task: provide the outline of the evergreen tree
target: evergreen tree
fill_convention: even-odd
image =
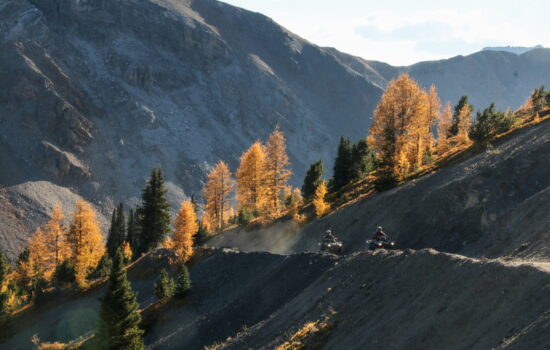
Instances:
[[[204,244],[206,242],[210,235],[207,225],[205,225],[201,219],[198,224],[198,230],[196,235],[194,235],[194,246],[200,246]]]
[[[8,276],[11,268],[9,263],[2,253],[2,251],[0,251],[0,291],[2,291],[4,286],[7,284],[8,280]]]
[[[245,226],[249,224],[254,218],[254,214],[251,210],[246,207],[242,207],[239,211],[237,218],[237,224],[241,226]]]
[[[166,236],[170,231],[170,222],[169,205],[166,199],[166,191],[164,187],[164,180],[162,172],[160,168],[155,168],[152,172],[151,176],[146,187],[143,191],[142,196],[143,205],[141,209],[141,216],[140,225],[141,229],[139,242],[139,246],[133,249],[139,255],[148,252],[154,249],[163,242]]]
[[[182,298],[186,296],[191,287],[191,281],[189,273],[187,266],[183,264],[178,274],[176,284],[174,295],[177,298]]]
[[[113,211],[111,221],[111,226],[109,230],[108,235],[106,246],[108,254],[112,258],[116,252],[117,248],[121,246],[121,245],[127,238],[126,222],[124,212],[124,208],[123,203],[120,203],[119,206],[114,208]]]
[[[533,90],[531,97],[531,101],[533,108],[533,113],[536,114],[540,113],[547,105],[548,96],[550,96],[550,92],[546,91],[544,85],[537,89]]]
[[[352,158],[349,177],[349,181],[357,181],[362,179],[369,175],[369,173],[376,169],[376,165],[377,163],[375,154],[371,150],[368,145],[366,139],[360,139],[358,143],[353,146],[352,151]]]
[[[496,110],[495,104],[493,103],[482,112],[478,111],[476,121],[474,122],[470,131],[470,138],[479,143],[484,144],[490,141],[495,136],[511,129],[515,122],[515,118],[512,112],[507,113]]]
[[[452,137],[457,135],[459,131],[460,117],[461,112],[464,108],[468,106],[470,111],[474,111],[474,107],[468,103],[468,97],[466,96],[462,96],[459,100],[459,102],[455,105],[453,114],[452,123],[450,128],[448,132],[448,137]]]
[[[174,280],[171,277],[170,278],[166,269],[162,269],[160,273],[159,279],[156,281],[154,286],[155,290],[155,294],[158,299],[162,299],[171,297],[174,294],[175,284]]]
[[[99,333],[96,341],[99,348],[113,350],[139,350],[144,349],[143,338],[142,340],[143,331],[139,327],[141,320],[141,316],[139,312],[139,305],[136,299],[136,293],[132,291],[127,275],[125,267],[123,254],[120,248],[115,253],[110,273],[108,287],[106,294],[101,300],[101,304]]]
[[[350,180],[350,171],[352,164],[352,147],[351,142],[349,138],[345,138],[341,135],[340,143],[338,149],[337,155],[333,169],[333,180],[332,185],[334,190],[336,191],[347,184]]]
[[[130,247],[134,254],[133,258],[137,257],[136,251],[139,249],[140,243],[139,239],[141,230],[140,229],[140,222],[141,218],[140,213],[140,207],[134,210],[130,209],[129,211],[127,225],[127,242],[129,243]]]
[[[54,278],[57,284],[63,287],[68,287],[74,283],[76,274],[74,264],[68,259],[57,266],[55,271]]]
[[[108,276],[109,273],[111,268],[112,262],[112,261],[108,253],[105,253],[100,260],[95,270],[94,271],[91,276],[97,278]]]
[[[320,160],[312,164],[308,170],[304,179],[304,183],[302,187],[302,194],[305,201],[308,201],[312,199],[314,195],[316,189],[322,181],[324,174],[324,164],[322,158]]]

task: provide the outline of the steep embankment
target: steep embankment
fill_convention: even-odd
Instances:
[[[246,250],[264,250],[278,252],[318,250],[317,244],[326,229],[331,228],[344,243],[347,252],[365,249],[365,241],[379,224],[398,241],[399,248],[430,248],[472,256],[507,256],[540,260],[549,259],[550,217],[548,206],[550,199],[550,120],[541,124],[520,130],[499,145],[469,159],[385,192],[372,196],[346,207],[299,230],[284,223],[279,223],[267,230],[238,230],[215,237],[208,243],[214,246],[234,246]],[[279,242],[277,237],[285,237],[285,241]]]
[[[271,349],[287,340],[307,323],[327,318],[327,326],[315,340],[325,349],[359,349],[372,348],[395,349],[488,349],[493,348],[528,349],[545,349],[550,340],[545,330],[550,324],[546,311],[550,309],[550,274],[533,266],[505,264],[497,261],[476,260],[429,250],[397,252],[357,253],[344,257],[312,253],[301,253],[288,256],[265,253],[243,253],[226,250],[203,251],[191,269],[194,289],[184,302],[172,302],[155,314],[147,315],[148,325],[145,339],[149,349],[199,349],[219,342],[217,349]],[[44,340],[65,340],[89,333],[97,317],[98,303],[96,298],[103,292],[100,288],[84,296],[55,301],[14,320],[11,332],[17,332],[0,345],[12,349],[28,349],[31,335],[37,333]],[[158,271],[165,263],[162,257],[148,257],[131,268],[130,277],[143,307],[151,302],[154,279]]]

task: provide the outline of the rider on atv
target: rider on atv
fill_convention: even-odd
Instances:
[[[323,243],[337,242],[337,238],[333,235],[331,229],[327,230],[323,239]]]
[[[381,226],[378,226],[377,230],[373,235],[373,241],[377,242],[380,241],[385,241],[388,239],[388,235],[383,231]]]

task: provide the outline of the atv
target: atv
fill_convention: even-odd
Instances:
[[[394,249],[396,244],[394,241],[384,240],[367,240],[366,242],[370,250],[383,249]]]
[[[343,246],[342,242],[341,242],[337,240],[332,240],[334,241],[324,241],[320,243],[321,247],[321,251],[329,252],[330,253],[340,255],[342,254]]]

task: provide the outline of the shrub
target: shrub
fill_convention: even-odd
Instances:
[[[254,214],[251,210],[246,207],[242,207],[239,212],[238,214],[237,223],[239,226],[245,226],[249,224],[254,218]]]
[[[171,297],[174,293],[175,285],[174,279],[170,278],[166,269],[162,269],[160,273],[159,279],[155,283],[155,294],[158,299],[162,299]]]
[[[182,265],[182,266],[177,278],[174,296],[178,298],[182,298],[186,296],[191,287],[191,280],[190,278],[188,269],[186,265]]]
[[[497,135],[511,129],[516,121],[512,112],[504,112],[496,110],[494,102],[491,105],[482,112],[477,111],[477,118],[470,130],[470,138],[479,143],[486,143],[493,139]]]

